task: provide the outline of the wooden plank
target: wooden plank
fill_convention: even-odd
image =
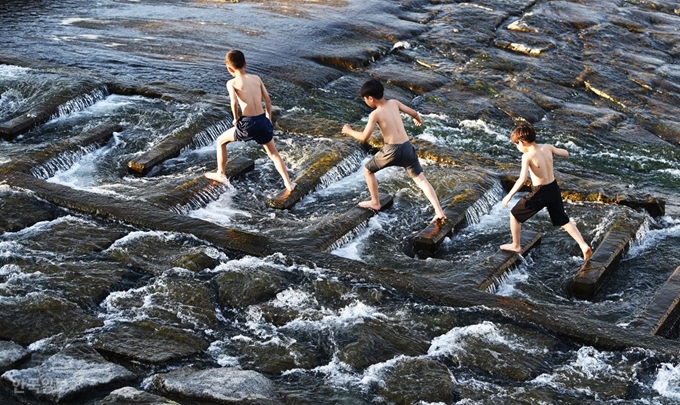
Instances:
[[[680,335],[679,325],[680,323],[680,267],[679,265],[665,283],[656,293],[643,312],[632,322],[631,326],[651,335],[658,335],[672,339],[677,339]]]

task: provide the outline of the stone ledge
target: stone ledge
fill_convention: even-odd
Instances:
[[[645,217],[638,214],[628,213],[624,213],[616,217],[609,230],[589,261],[584,264],[573,278],[571,285],[572,294],[579,299],[592,299],[605,282],[621,258],[627,251],[637,232],[645,221]]]
[[[671,339],[677,339],[680,335],[680,296],[680,267],[677,267],[673,273],[662,287],[657,292],[642,313],[641,312],[631,326],[639,330],[643,333],[662,336]]]

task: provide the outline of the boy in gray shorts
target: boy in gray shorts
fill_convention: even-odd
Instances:
[[[365,165],[364,172],[371,199],[367,201],[360,202],[359,206],[379,211],[381,207],[376,176],[376,172],[388,166],[400,166],[405,168],[408,174],[422,190],[435,210],[434,220],[442,220],[446,218],[435,192],[429,181],[425,177],[414,147],[410,142],[402,121],[401,111],[413,117],[415,125],[421,125],[422,121],[419,113],[396,100],[383,98],[385,88],[378,80],[370,80],[361,87],[360,94],[367,105],[374,109],[369,116],[367,124],[363,132],[355,131],[347,123],[343,127],[342,132],[364,142],[369,139],[376,125],[380,128],[384,141],[384,147]]]

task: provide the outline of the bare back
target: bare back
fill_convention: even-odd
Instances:
[[[564,157],[568,156],[568,152],[564,149],[558,148],[548,144],[534,144],[523,156],[523,161],[525,158],[529,169],[529,173],[531,177],[532,185],[536,186],[548,184],[552,183],[555,179],[553,169],[553,154]]]
[[[259,76],[244,73],[238,75],[227,82],[227,87],[232,103],[232,108],[234,107],[233,102],[237,100],[243,116],[256,116],[265,113],[262,104],[263,99],[270,102],[267,92]]]
[[[375,119],[375,122],[379,127],[383,137],[385,144],[400,144],[409,140],[408,136],[405,130],[401,113],[401,112],[411,108],[405,106],[397,100],[391,99],[384,102],[373,111],[369,120]]]

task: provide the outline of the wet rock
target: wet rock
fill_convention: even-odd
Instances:
[[[260,372],[270,375],[279,375],[286,371],[294,369],[305,369],[309,370],[321,365],[321,356],[318,355],[315,350],[302,343],[291,338],[282,337],[263,342],[240,338],[236,339],[232,339],[231,344],[239,350],[240,354],[239,359],[241,364]]]
[[[239,370],[228,368],[218,368],[202,370],[198,370],[188,367],[163,374],[158,374],[153,377],[153,386],[162,393],[191,400],[201,400],[221,404],[229,404],[272,405],[281,403],[276,397],[276,392],[274,384],[262,374],[249,370]]]
[[[285,288],[285,277],[277,271],[270,268],[264,268],[258,269],[257,268],[244,271],[228,271],[221,273],[214,279],[218,286],[218,295],[220,304],[224,306],[244,308],[251,305],[271,299],[280,291]]]
[[[19,363],[30,357],[30,353],[20,345],[10,341],[0,341],[0,373],[10,369],[14,367]]]
[[[180,405],[180,404],[169,399],[130,387],[124,387],[111,392],[107,397],[97,402],[97,405],[133,405],[137,404],[142,405]]]
[[[178,327],[202,330],[211,330],[217,325],[217,318],[212,300],[212,290],[208,288],[207,283],[202,281],[192,279],[193,275],[185,270],[173,270],[156,279],[154,283],[141,288],[109,295],[105,303],[109,312],[117,312],[132,319],[137,318],[142,314],[146,317],[160,321],[166,324]]]
[[[135,375],[122,366],[108,362],[89,346],[83,345],[74,345],[67,348],[50,358],[39,366],[21,370],[11,370],[4,373],[2,379],[14,386],[16,393],[28,392],[36,397],[58,402],[84,395],[89,394],[94,390],[102,389],[122,382],[134,380]]]
[[[366,319],[361,323],[357,324],[352,332],[355,337],[353,342],[346,345],[338,354],[340,360],[356,369],[364,369],[374,364],[386,361],[399,355],[415,356],[425,354],[429,345],[428,337],[403,325],[393,325],[390,321],[379,319]]]
[[[44,293],[32,293],[22,297],[6,298],[0,299],[0,338],[14,341],[23,345],[27,345],[50,336],[61,333],[71,336],[76,336],[88,329],[100,326],[104,323],[99,318],[83,313],[76,305],[61,298],[48,295]]]
[[[369,74],[383,83],[387,83],[408,89],[416,93],[424,93],[432,91],[446,84],[450,79],[433,71],[425,66],[414,61],[401,60],[401,58],[391,57],[389,63],[382,63],[377,65],[373,65],[366,70]]]
[[[93,345],[96,349],[109,354],[119,356],[131,360],[154,364],[162,363],[175,359],[181,359],[206,350],[209,346],[208,342],[194,333],[181,329],[156,323],[152,321],[139,321],[128,323],[121,323],[97,333]]]
[[[12,190],[6,187],[0,187],[0,211],[2,214],[0,217],[0,235],[6,232],[15,232],[33,225],[42,221],[51,221],[65,214],[60,208],[26,193]]]
[[[424,402],[429,403],[454,403],[460,399],[456,391],[455,378],[444,364],[435,360],[427,359],[412,358],[399,360],[380,371],[383,376],[383,380],[379,387],[378,393],[391,403],[402,405],[407,405]],[[403,383],[408,380],[408,384]]]

